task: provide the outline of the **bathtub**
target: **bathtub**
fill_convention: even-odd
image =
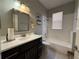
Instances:
[[[54,40],[50,41],[43,41],[43,45],[44,44],[47,46],[49,46],[58,52],[65,54],[67,54],[68,51],[72,51],[72,44],[70,44],[66,42]]]

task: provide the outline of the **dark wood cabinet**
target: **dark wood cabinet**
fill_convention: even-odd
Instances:
[[[2,53],[1,56],[2,54],[2,59],[39,59],[39,58],[41,55],[43,46],[42,42],[42,38],[39,38],[35,40],[29,42],[16,47],[6,51],[2,52]]]

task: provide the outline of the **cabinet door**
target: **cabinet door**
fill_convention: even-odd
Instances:
[[[42,54],[43,46],[44,45],[40,46],[39,46],[37,50],[37,54],[39,55],[37,55],[39,59]]]
[[[41,47],[34,47],[25,52],[25,59],[39,59],[42,53],[42,47],[44,46],[39,46]]]
[[[16,58],[17,59],[25,59],[25,52],[21,52],[21,54],[20,52]]]
[[[26,55],[26,59],[37,59],[37,54],[38,56],[37,51],[37,47],[34,47],[32,48],[27,51],[26,52],[25,57]]]

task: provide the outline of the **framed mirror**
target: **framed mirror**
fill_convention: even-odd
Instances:
[[[13,18],[13,26],[15,30],[15,32],[18,32],[23,33],[24,31],[24,33],[28,31],[29,31],[29,26],[30,16],[28,14],[21,12],[17,10],[13,10],[15,9],[11,10],[14,12],[12,12]]]

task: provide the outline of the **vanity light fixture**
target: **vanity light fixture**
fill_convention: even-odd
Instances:
[[[27,5],[23,4],[20,0],[15,0],[14,4],[14,8],[15,10],[19,10],[21,12],[25,13],[30,14],[30,9]]]
[[[30,12],[30,8],[24,4],[21,4],[20,8],[18,9],[22,12],[24,12],[29,14]]]

